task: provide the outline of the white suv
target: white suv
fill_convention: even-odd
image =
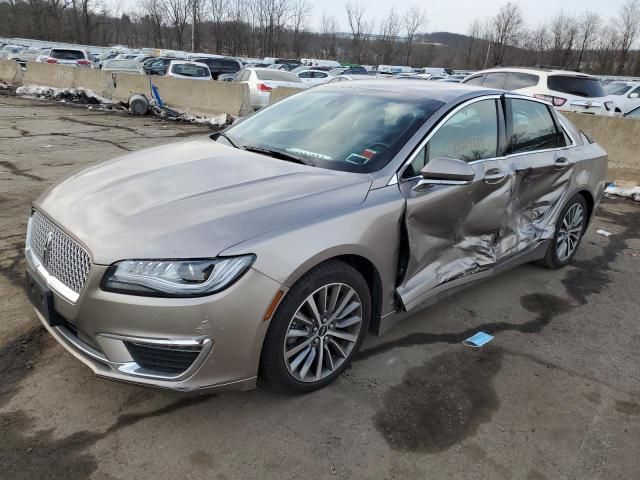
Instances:
[[[35,60],[36,62],[54,64],[77,67],[83,67],[92,68],[95,66],[91,56],[85,50],[66,48],[54,48],[42,51],[40,55]]]
[[[539,68],[495,68],[474,73],[461,82],[490,88],[516,91],[523,94],[547,101],[559,110],[596,114],[606,114],[613,109],[613,103],[604,98],[606,94],[603,87],[598,78],[577,72]]]

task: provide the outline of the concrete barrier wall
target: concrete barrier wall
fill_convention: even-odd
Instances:
[[[179,111],[196,115],[206,115],[229,114],[235,116],[243,116],[251,113],[248,87],[244,84],[228,82],[203,81],[123,73],[114,73],[93,69],[68,67],[52,64],[29,62],[24,73],[16,62],[0,61],[0,80],[13,85],[34,85],[61,88],[83,88],[91,90],[99,96],[118,102],[127,103],[132,94],[143,94],[151,98],[151,82],[157,86],[163,101],[166,105]]]
[[[618,180],[635,181],[640,184],[640,120],[631,118],[610,117],[590,115],[575,113],[564,113],[567,118],[578,128],[589,135],[607,151],[609,158],[609,180]]]
[[[180,79],[168,77],[152,77],[152,82],[157,88],[163,102],[167,105],[176,109],[196,115],[220,114],[224,113],[236,116],[249,113],[249,93],[247,85],[239,83]]]
[[[23,76],[23,84],[28,85],[39,85],[58,88],[72,88],[74,85],[74,76],[77,68],[52,64],[28,62],[26,71]]]
[[[16,61],[10,60],[0,60],[0,81],[7,84],[14,85],[20,85],[22,82],[22,70],[20,66]]]
[[[269,99],[269,103],[270,105],[278,101],[305,90],[300,88],[282,87],[278,87],[271,91]]]

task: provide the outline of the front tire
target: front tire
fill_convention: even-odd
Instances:
[[[587,225],[587,204],[585,199],[581,194],[577,194],[568,202],[562,210],[558,218],[554,236],[541,263],[548,268],[553,269],[557,269],[562,268],[571,262],[576,253],[581,241]]]
[[[371,295],[367,283],[358,271],[344,262],[332,260],[315,267],[298,280],[283,299],[271,321],[263,347],[260,370],[262,376],[274,390],[289,393],[306,393],[322,388],[336,379],[348,366],[360,346],[368,328],[371,311]]]

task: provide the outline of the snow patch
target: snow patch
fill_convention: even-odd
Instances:
[[[614,185],[610,185],[605,188],[605,193],[632,199],[640,202],[640,186],[628,187],[619,187]]]
[[[45,86],[31,85],[24,85],[16,89],[16,94],[24,97],[40,99],[52,99],[59,100],[64,102],[69,101],[74,101],[80,103],[85,103],[104,104],[109,105],[114,102],[98,95],[91,90],[82,87],[76,88],[57,88]]]

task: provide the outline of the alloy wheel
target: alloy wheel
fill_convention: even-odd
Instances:
[[[362,323],[363,308],[360,298],[354,289],[344,283],[332,283],[319,288],[303,301],[290,321],[284,341],[284,358],[289,374],[297,380],[303,382],[314,382],[324,379],[338,369],[350,355],[358,340]]]
[[[581,204],[575,202],[567,211],[563,219],[558,232],[556,243],[556,250],[557,256],[560,261],[564,261],[573,255],[579,243],[583,231],[584,223],[584,210]]]

